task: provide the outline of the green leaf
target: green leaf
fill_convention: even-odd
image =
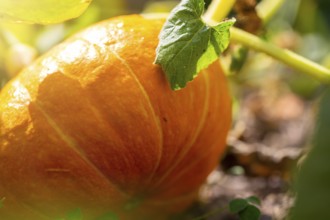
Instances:
[[[248,206],[248,204],[247,200],[239,198],[238,199],[234,199],[230,201],[229,206],[230,211],[234,213],[238,213],[243,210]]]
[[[329,112],[330,106],[330,87],[327,86],[320,102],[318,115],[317,116],[317,122],[314,134],[312,146],[307,156],[302,163],[301,167],[299,167],[298,174],[294,183],[294,188],[297,195],[290,217],[291,220],[330,219],[329,202],[330,204],[330,138],[329,134],[330,128],[330,116]]]
[[[59,23],[79,16],[85,11],[92,0],[14,0],[0,0],[0,20],[3,19],[18,22],[33,23],[42,24]]]
[[[71,211],[67,214],[65,219],[68,220],[81,220],[83,219],[83,215],[82,214],[81,209],[77,208],[78,209],[75,209]]]
[[[253,205],[248,205],[247,207],[240,212],[238,213],[240,218],[240,220],[258,220],[260,218],[260,214],[261,214],[259,209]]]
[[[156,51],[156,56],[155,63],[161,65],[170,83],[172,89],[179,89],[185,87],[187,83],[193,79],[197,74],[199,72],[213,62],[219,57],[220,53],[224,51],[228,45],[230,36],[229,29],[234,23],[234,19],[228,20],[221,22],[215,26],[209,26],[204,23],[201,17],[204,11],[204,0],[182,0],[180,4],[173,9],[164,25],[159,37],[160,41]]]
[[[115,213],[111,212],[108,212],[103,215],[97,218],[96,220],[119,220],[119,218]]]
[[[245,199],[251,204],[258,205],[260,206],[261,204],[261,202],[259,198],[255,196],[251,196]]]

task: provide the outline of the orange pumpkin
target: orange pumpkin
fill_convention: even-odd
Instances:
[[[159,65],[153,64],[159,33],[164,21],[155,19],[147,19],[138,15],[116,17],[95,25],[73,36],[41,57],[5,86],[0,95],[0,199],[5,198],[0,213],[0,219],[9,220],[54,220],[77,208],[81,208],[85,220],[92,220],[109,211],[116,213],[122,219],[161,219],[188,206],[196,197],[198,189],[208,175],[215,167],[225,148],[225,140],[231,119],[231,105],[225,77],[218,62],[213,63],[185,88],[179,91],[171,90]]]

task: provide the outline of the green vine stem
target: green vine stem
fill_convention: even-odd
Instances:
[[[216,21],[220,21],[224,19],[228,14],[233,7],[234,3],[235,5],[236,0],[213,0],[210,4],[207,10],[203,16],[204,17],[208,20]]]
[[[269,21],[280,8],[283,4],[286,1],[284,0],[263,0],[258,4],[256,8],[258,15],[262,20],[264,24],[268,23]]]
[[[262,52],[302,72],[318,79],[324,83],[330,83],[330,70],[289,50],[283,49],[261,39],[254,35],[233,27],[231,30],[231,40],[237,43],[241,44],[257,51]],[[212,7],[207,11],[203,17],[203,19],[207,24],[212,25],[216,22],[220,21],[226,16],[222,11],[226,12],[230,11],[233,5],[232,0],[214,0],[212,3]],[[272,3],[269,3],[259,6],[258,10],[259,12],[264,11],[261,17],[266,20],[263,22],[267,22],[271,17],[280,7],[284,0],[278,0]],[[269,0],[266,2],[273,1],[275,0]]]
[[[326,83],[330,83],[330,70],[299,55],[291,51],[284,49],[278,47],[259,38],[254,35],[248,33],[237,28],[231,28],[231,39],[236,42],[244,45],[257,51],[263,52],[269,55],[298,70],[318,79],[322,82]]]

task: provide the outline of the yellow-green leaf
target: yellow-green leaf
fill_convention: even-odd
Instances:
[[[29,23],[44,24],[59,23],[77,17],[83,13],[91,2],[93,0],[0,0],[0,19],[11,20],[9,21]]]

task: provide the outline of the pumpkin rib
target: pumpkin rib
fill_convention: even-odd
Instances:
[[[68,136],[64,134],[64,133],[59,127],[56,123],[51,117],[50,115],[46,113],[46,112],[43,108],[41,103],[38,103],[40,102],[36,100],[33,102],[37,108],[42,114],[48,123],[55,131],[66,144],[72,149],[76,152],[78,153],[81,158],[85,159],[85,156],[83,156],[83,151],[77,147],[71,137]]]
[[[36,101],[35,100],[35,105],[45,118],[46,120],[49,124],[60,137],[68,146],[69,148],[78,154],[78,156],[82,158],[86,163],[88,165],[94,170],[95,170],[97,174],[105,180],[112,187],[121,194],[124,198],[128,198],[129,196],[124,192],[109,179],[109,177],[104,174],[90,159],[84,155],[84,151],[83,150],[78,148],[78,146],[73,142],[75,141],[70,140],[71,138],[65,135],[63,131],[61,129],[46,111],[43,109],[41,104]]]
[[[111,135],[116,134],[116,139],[120,140],[121,141],[120,144],[121,144],[120,147],[123,148],[124,148],[124,146],[122,142],[121,138],[117,131],[112,127],[111,123],[107,122],[106,118],[99,108],[97,108],[98,106],[97,102],[95,101],[89,92],[86,92],[85,95],[86,100],[88,103],[89,109],[90,107],[92,111],[97,119],[105,124],[107,129],[111,130]],[[105,121],[107,123],[104,123]]]
[[[193,137],[188,145],[190,145],[188,149],[182,153],[184,154],[176,161],[176,165],[178,165],[185,157],[194,145],[194,144],[196,141],[196,140],[200,134],[205,123],[207,115],[207,111],[208,109],[210,96],[209,89],[209,78],[205,76],[207,74],[203,71],[199,74],[202,74],[205,84],[205,100],[203,108],[203,112],[201,116],[201,119],[194,137]]]
[[[157,118],[155,110],[151,102],[150,98],[148,94],[139,80],[134,71],[129,65],[126,60],[122,58],[119,54],[109,48],[109,51],[115,55],[118,60],[125,66],[136,82],[142,93],[146,99],[148,103],[149,108],[150,108],[152,113],[152,117],[154,121],[158,128],[158,132],[160,137],[160,141],[158,149],[159,149],[158,153],[157,162],[153,170],[148,178],[148,181],[151,181],[158,168],[159,167],[162,156],[163,140],[163,133],[161,125],[159,121]]]
[[[108,123],[103,113],[103,111],[102,113],[99,107],[98,109],[98,105],[97,102],[93,98],[90,93],[90,92],[84,90],[85,99],[88,104],[86,105],[90,108],[94,115],[96,119],[97,120],[104,123],[104,125],[106,125],[106,129],[111,130],[111,135],[115,134],[116,139],[121,140],[120,136],[116,130],[112,127],[111,123]],[[124,147],[121,141],[120,145],[121,143],[120,147],[122,148]],[[103,122],[107,122],[105,123]]]
[[[205,156],[209,154],[218,143],[214,143],[211,147],[207,148],[209,151],[202,151],[204,152],[198,155],[202,155],[196,159],[196,157],[193,161],[192,159],[191,163],[188,164],[183,167],[184,168],[180,170],[180,172],[175,175],[175,177],[168,182],[169,184],[167,185],[171,185],[171,183],[177,181],[180,177],[182,175],[187,171],[191,168],[190,167],[202,160],[203,160]],[[207,88],[209,85],[210,80],[209,77],[209,71],[206,69],[201,72],[201,73],[205,73],[202,76],[207,79]],[[208,101],[208,106],[206,107],[209,107],[210,103],[209,98],[210,100],[210,96],[207,97]],[[216,95],[218,96],[219,94],[217,93]],[[207,90],[208,92],[209,94],[209,90]],[[162,188],[165,189],[166,191],[166,188]],[[195,143],[194,141],[193,145]],[[195,140],[196,141],[197,137]],[[187,151],[186,154],[188,153]],[[216,100],[218,100],[217,98]]]
[[[111,134],[113,135],[115,134],[117,135],[116,139],[120,140],[120,146],[121,148],[125,148],[125,146],[122,142],[122,136],[121,138],[117,131],[113,128],[111,123],[107,122],[107,120],[103,113],[103,110],[102,113],[99,107],[98,109],[98,102],[95,101],[89,92],[86,92],[86,94],[85,98],[86,98],[88,102],[88,106],[92,109],[93,113],[98,115],[99,120],[102,120],[105,125],[106,125],[106,129],[111,130]],[[124,149],[127,150],[129,151],[129,149]],[[109,176],[108,179],[110,179]],[[103,121],[102,119],[103,117]],[[113,137],[112,135],[111,137]]]
[[[205,99],[203,107],[203,112],[199,121],[199,123],[198,128],[197,128],[193,137],[191,137],[190,142],[182,149],[186,149],[182,151],[181,151],[177,159],[172,165],[172,166],[168,168],[167,172],[164,173],[159,179],[156,183],[154,183],[152,188],[157,188],[159,184],[160,184],[167,178],[180,162],[184,159],[187,154],[191,149],[194,145],[195,142],[199,135],[206,120],[207,114],[207,108],[209,104],[209,96],[210,98],[209,89],[208,91],[209,84],[208,79],[207,81],[205,77],[203,77],[205,84],[206,87],[205,92]],[[199,74],[205,75],[203,71]]]
[[[205,159],[205,157],[207,157],[214,148],[215,147],[219,144],[217,143],[213,143],[215,144],[212,144],[208,151],[206,153],[200,154],[201,156],[196,159],[195,159],[190,163],[183,168],[174,178],[167,182],[167,186],[161,189],[164,191],[173,187],[173,184],[181,178],[181,176],[185,174],[192,166]]]
[[[176,178],[171,179],[170,183],[171,182],[175,182],[176,180],[177,179],[186,172],[190,170],[192,166],[201,161],[212,152],[217,145],[219,145],[219,142],[216,142],[208,148],[207,147],[208,151],[203,151],[198,158],[194,160],[190,163],[185,166],[175,177]],[[208,74],[206,74],[202,75],[204,76],[208,78],[209,78],[209,74],[208,76],[210,70],[208,69],[203,70]],[[220,95],[218,90],[214,95],[218,97]],[[226,120],[224,124],[228,122],[229,125],[231,123],[227,121]],[[215,98],[215,100],[219,100],[219,98]],[[218,155],[222,155],[223,154],[221,153]],[[222,145],[226,143],[221,143]],[[222,152],[223,152],[224,149],[222,149]],[[221,138],[218,139],[221,140]],[[220,102],[219,104],[221,104]]]
[[[173,187],[175,187],[175,183],[180,180],[180,179],[187,171],[191,170],[191,167],[204,160],[214,149],[215,148],[221,144],[218,142],[216,142],[207,148],[206,147],[207,151],[204,151],[200,153],[198,158],[193,160],[188,164],[187,164],[182,168],[184,169],[180,169],[180,172],[176,173],[175,177],[174,177],[168,181],[166,186],[162,188],[161,187],[162,191],[165,191],[170,189]],[[203,74],[203,78],[204,77],[208,78],[208,81],[210,81],[209,76],[209,69],[206,69],[202,71],[206,73],[207,74]],[[213,99],[218,100],[219,100],[219,93],[217,90],[216,94],[213,94],[218,97]],[[223,148],[221,153],[220,151],[220,155],[222,154],[224,149]],[[226,143],[221,143],[222,145]],[[209,102],[208,102],[209,104],[211,103]],[[227,123],[227,122],[228,121],[224,122]]]
[[[203,78],[205,78],[206,82],[207,88],[209,88],[209,85],[210,79],[208,74],[210,73],[205,69],[206,70],[201,70],[203,71],[199,74],[202,74]],[[194,159],[192,162],[184,166],[185,167],[181,170],[180,170],[181,172],[174,177],[177,177],[170,180],[173,180],[179,177],[180,175],[180,173],[184,173],[184,170],[187,170],[188,168],[189,167],[197,161],[199,160]],[[209,90],[207,89],[208,96],[206,97],[207,101],[206,101],[208,105],[207,108],[207,110],[210,104],[210,99]],[[197,140],[197,136],[194,140],[194,143],[191,144],[194,145],[196,140]],[[207,115],[206,113],[204,117],[204,113],[203,111],[204,120],[206,119],[206,115]],[[213,150],[213,146],[209,148],[210,151]],[[201,159],[200,156],[198,159],[202,160]],[[185,155],[186,156],[187,152],[188,154],[188,150]],[[180,162],[183,160],[178,161]],[[215,142],[214,145],[216,144]],[[207,154],[209,153],[204,153]],[[205,124],[204,122],[203,124]],[[203,157],[202,155],[201,157]]]
[[[98,106],[88,91],[84,90],[84,97],[85,97],[88,104],[87,106],[90,108],[96,118],[100,122],[108,122],[106,121],[108,120],[104,119],[104,115],[102,111],[101,113],[98,107]],[[81,76],[76,76],[67,72],[66,68],[61,67],[61,65],[58,65],[58,66],[60,73],[67,77],[74,80],[80,84],[83,89],[85,86],[81,81]],[[93,47],[98,54],[99,57],[102,53],[100,50],[100,46],[87,40],[82,38],[73,38],[72,42],[79,41],[86,42],[84,43],[88,44]],[[112,127],[110,123],[105,123],[107,124],[107,128],[111,129],[111,131],[117,135],[117,139],[121,140],[120,139],[120,136],[119,136],[117,131]],[[100,68],[101,70],[102,66],[98,66],[97,68],[92,70],[91,72],[93,73],[97,73]]]

